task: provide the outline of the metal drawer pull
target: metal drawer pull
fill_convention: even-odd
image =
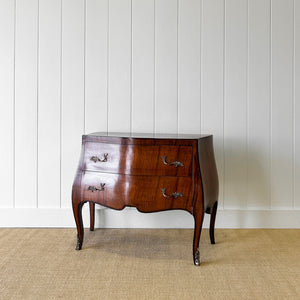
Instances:
[[[95,162],[95,163],[99,161],[100,162],[106,162],[108,157],[108,153],[104,153],[104,158],[103,159],[99,159],[97,156],[93,156],[89,159],[91,160]]]
[[[88,189],[89,190],[93,192],[96,191],[103,191],[105,186],[105,183],[100,183],[100,188],[98,188],[94,186],[89,186]]]
[[[161,156],[162,160],[165,165],[174,165],[176,167],[180,166],[184,166],[184,164],[182,162],[178,161],[176,161],[169,163],[166,161],[166,156]]]
[[[179,197],[183,197],[183,194],[179,193],[180,192],[175,192],[170,195],[166,195],[166,188],[161,188],[162,193],[165,198],[171,198],[171,197],[175,198],[175,199]]]

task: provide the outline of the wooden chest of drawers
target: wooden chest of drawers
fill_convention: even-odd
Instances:
[[[204,212],[211,214],[210,231],[211,244],[214,244],[214,228],[218,196],[218,179],[214,156],[212,135],[153,135],[149,134],[131,135],[120,133],[96,133],[82,136],[82,150],[79,164],[73,185],[72,196],[73,211],[76,223],[78,234],[76,250],[80,250],[82,246],[84,233],[82,218],[82,205],[88,201],[90,205],[90,229],[94,230],[95,203],[111,208],[120,210],[127,206],[135,207],[142,212],[154,212],[173,209],[180,209],[188,211],[193,215],[195,223],[193,247],[193,257],[195,266],[200,264],[199,252],[198,248],[203,220]]]

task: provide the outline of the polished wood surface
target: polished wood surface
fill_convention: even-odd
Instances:
[[[102,172],[108,172],[120,174],[143,175],[177,176],[191,176],[192,168],[192,146],[156,146],[134,145],[126,145],[102,143],[97,143],[87,142],[85,146],[84,169],[87,170]],[[182,166],[177,167],[164,164],[163,157],[165,157],[165,162],[170,163],[176,161],[181,162]],[[105,156],[107,153],[106,159],[105,161]]]
[[[214,226],[217,209],[218,191],[218,179],[213,150],[212,135],[173,135],[160,137],[146,134],[137,134],[133,135],[116,133],[109,134],[105,133],[95,133],[90,135],[84,135],[82,139],[82,149],[81,156],[73,186],[72,195],[72,205],[78,233],[78,237],[76,249],[81,250],[84,234],[82,218],[82,207],[85,202],[90,202],[90,229],[94,230],[95,203],[114,209],[120,210],[127,206],[135,207],[142,212],[152,212],[176,209],[186,210],[193,215],[195,224],[193,246],[193,258],[195,266],[200,264],[199,243],[203,221],[204,212],[211,214],[210,231],[211,242],[214,243]]]
[[[87,135],[90,137],[101,137],[102,139],[107,136],[110,140],[113,138],[120,138],[149,139],[154,139],[167,140],[165,139],[182,140],[189,139],[193,140],[210,136],[211,135],[203,134],[176,134],[154,133],[142,133],[112,132],[97,132]]]
[[[213,144],[213,138],[203,138],[198,140],[198,148],[199,162],[201,170],[201,177],[203,189],[204,197],[204,204],[206,213],[211,213],[214,205],[218,198],[219,191],[218,186],[218,177],[216,165],[214,157]]]
[[[127,206],[131,206],[135,207],[142,212],[151,212],[172,209],[183,209],[191,212],[191,202],[192,180],[191,178],[183,177],[170,177],[148,176],[137,176],[103,173],[85,172],[83,175],[81,185],[81,192],[83,201],[91,201],[102,205],[108,207],[120,210]],[[176,198],[172,197],[167,198],[163,196],[162,189],[166,189],[165,195],[170,195],[175,192],[181,193],[183,195]],[[89,189],[89,187],[96,187],[98,190]],[[105,185],[102,191],[101,189],[101,183]]]

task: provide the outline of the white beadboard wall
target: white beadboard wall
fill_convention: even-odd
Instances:
[[[217,227],[300,227],[300,0],[0,0],[0,159],[1,171],[0,226],[75,227],[71,206],[71,188],[80,153],[82,134],[98,131],[118,131],[172,133],[213,133],[220,184],[219,211],[217,217]],[[97,209],[96,227],[193,227],[193,219],[187,212],[175,211],[146,214],[139,213],[134,209],[128,208],[120,212],[108,209]],[[84,209],[84,222],[88,226],[88,210]],[[206,216],[205,227],[209,223]]]

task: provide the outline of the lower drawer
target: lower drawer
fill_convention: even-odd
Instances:
[[[92,201],[111,208],[118,209],[122,209],[126,206],[132,206],[143,212],[151,212],[172,209],[184,209],[190,211],[192,196],[192,179],[188,177],[170,177],[148,176],[138,176],[114,174],[91,172],[84,172],[82,177],[81,190],[82,199],[85,201]]]

